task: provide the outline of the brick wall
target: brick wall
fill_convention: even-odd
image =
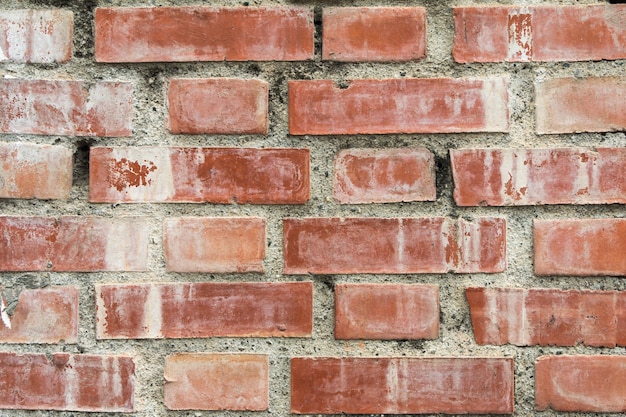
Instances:
[[[589,1],[498,4],[478,2],[359,2],[239,2],[7,0],[0,13],[0,415],[21,417],[36,409],[49,416],[124,413],[140,416],[338,414],[495,414],[532,415],[546,410],[594,413],[626,412],[626,210],[626,5]]]

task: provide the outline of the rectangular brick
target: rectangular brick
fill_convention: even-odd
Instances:
[[[71,150],[63,146],[37,145],[22,142],[0,143],[0,194],[0,198],[51,199],[69,199],[72,185],[73,157]]]
[[[313,288],[311,282],[215,283],[196,283],[148,284],[126,284],[96,285],[96,302],[97,314],[96,331],[98,339],[128,339],[227,337],[310,337],[312,333],[313,307]]]
[[[132,358],[127,356],[103,355],[83,355],[63,353],[54,353],[49,360],[45,354],[22,354],[0,352],[0,409],[49,410],[91,412],[134,412],[135,366]]]
[[[147,271],[148,245],[149,230],[146,218],[132,217],[111,219],[94,217],[64,216],[59,218],[45,217],[0,216],[0,271]]]
[[[172,133],[203,134],[266,134],[268,127],[268,82],[261,80],[251,79],[208,78],[204,79],[172,79],[169,84],[168,93],[169,128]]]
[[[314,31],[313,12],[311,8],[289,7],[122,7],[118,8],[95,8],[95,53],[97,62],[144,62],[227,61],[293,61],[314,59]]]
[[[25,289],[19,295],[17,305],[11,316],[3,311],[2,318],[0,322],[0,343],[38,343],[42,344],[65,343],[71,344],[77,343],[78,335],[78,292],[75,287],[67,286],[55,286],[50,288],[40,289]],[[4,309],[4,301],[0,299],[3,304]]]
[[[132,87],[131,83],[99,81],[91,86],[82,81],[5,79],[0,79],[0,133],[81,136],[130,136],[132,117]]]
[[[335,339],[378,339],[387,340],[410,339],[436,339],[439,335],[439,293],[437,285],[395,284],[336,284],[335,289]]]
[[[436,197],[434,155],[425,148],[399,148],[395,149],[348,149],[340,151],[334,161],[333,192],[334,198],[342,204],[387,203],[409,201],[434,201]]]
[[[502,272],[506,266],[506,221],[502,218],[479,218],[472,222],[438,217],[426,218],[322,218],[284,219],[284,274],[334,274],[379,273],[399,274],[416,273],[448,273]]]
[[[205,202],[229,204],[234,202],[242,204],[303,204],[310,198],[310,151],[306,149],[274,148],[261,149],[251,148],[136,147],[91,147],[90,152],[90,202],[181,202],[200,203]]]
[[[515,7],[505,6],[491,7],[475,6],[454,8],[455,32],[453,54],[455,60],[462,63],[473,62],[524,61],[577,61],[614,60],[626,58],[626,27],[623,23],[623,16],[626,11],[626,5],[584,5],[582,6],[557,6]]]
[[[507,79],[499,77],[488,78],[462,79],[436,78],[430,79],[386,79],[382,80],[366,79],[348,81],[346,86],[336,84],[331,80],[289,81],[289,132],[293,135],[374,134],[407,133],[499,132],[508,132],[509,126]]]
[[[626,357],[613,355],[595,355],[591,356],[575,355],[563,355],[561,356],[542,356],[537,359],[535,368],[535,381],[536,407],[539,411],[549,409],[566,412],[622,413],[626,411],[626,394],[623,389],[626,384]]]
[[[535,274],[540,275],[603,276],[626,276],[626,219],[616,218],[605,218],[601,219],[574,219],[558,220],[554,219],[534,221],[534,256]]]
[[[267,410],[269,406],[269,359],[267,355],[253,354],[188,353],[171,355],[166,358],[165,365],[165,406],[171,410],[217,410],[260,411]]]
[[[588,346],[612,348],[619,344],[624,343],[626,336],[624,317],[626,313],[626,292],[610,291],[588,291],[532,288],[533,289],[511,288],[466,288],[466,296],[469,304],[476,343],[483,345],[498,345],[511,344],[519,346],[541,345],[572,346],[581,343]]]
[[[227,272],[263,272],[263,261],[265,256],[266,236],[265,218],[246,217],[211,218],[205,217],[183,217],[181,218],[169,218],[164,221],[164,247],[167,270],[177,272],[212,272],[216,273]]]
[[[536,115],[536,129],[538,134],[550,134],[584,132],[597,132],[620,131],[626,130],[626,77],[592,77],[588,78],[564,78],[550,79],[536,83],[535,89]]]
[[[418,60],[426,56],[426,10],[422,7],[329,7],[323,9],[322,54],[322,60],[349,62],[380,62],[393,61],[397,62]]]
[[[70,60],[72,56],[73,28],[73,13],[65,10],[44,10],[25,9],[21,10],[0,10],[0,62],[41,63],[66,62]]]
[[[455,188],[454,197],[456,204],[462,206],[508,206],[554,204],[626,204],[626,148],[556,148],[552,149],[472,149],[450,150],[452,168]]]
[[[291,363],[291,412],[298,414],[408,414],[513,414],[513,397],[514,383],[513,360],[505,358],[404,358],[292,358]]]

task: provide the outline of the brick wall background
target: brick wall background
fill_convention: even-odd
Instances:
[[[535,415],[617,413],[625,411],[626,277],[626,6],[602,2],[340,1],[66,1],[6,0],[0,11],[0,278],[3,305],[0,326],[0,414],[4,416],[49,415],[107,415],[120,411],[139,416],[338,414],[494,414]]]

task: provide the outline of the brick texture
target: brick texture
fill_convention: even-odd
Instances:
[[[306,337],[312,334],[313,290],[311,282],[274,282],[270,283],[212,283],[122,284],[96,285],[97,324],[96,330],[98,339],[114,339],[226,337]]]
[[[95,12],[95,52],[97,62],[158,62],[181,61],[292,61],[313,59],[314,50],[314,27],[312,10],[307,8],[287,7],[276,8],[252,7],[146,7],[138,8],[125,7],[121,8],[97,8]]]
[[[426,10],[421,7],[330,7],[323,9],[323,22],[322,59],[326,60],[348,62],[383,61],[407,61],[418,60],[426,56]]]
[[[266,134],[268,127],[268,83],[262,80],[226,79],[214,78],[212,79],[171,79],[168,90],[169,128],[172,133],[207,134]]]
[[[82,81],[7,79],[1,79],[0,84],[0,133],[83,136],[130,136],[132,117],[132,87],[130,83],[107,81],[98,82],[89,87]]]
[[[0,62],[41,63],[67,62],[72,58],[73,21],[73,13],[63,10],[43,10],[24,9],[20,10],[0,10]]]
[[[3,319],[0,323],[0,343],[31,343],[50,344],[63,342],[70,344],[77,343],[78,337],[78,292],[75,287],[65,286],[56,286],[45,289],[25,289],[20,293],[17,305],[12,315],[3,314]]]
[[[335,339],[379,339],[383,340],[406,339],[436,339],[439,334],[439,296],[438,287],[433,285],[401,284],[336,284],[335,289]]]
[[[626,246],[626,219],[614,219],[602,219],[534,220],[534,252],[535,274],[540,275],[570,275],[574,276],[603,275],[626,276],[626,258],[623,251]]]
[[[207,353],[193,354],[173,354],[166,358],[165,367],[165,404],[169,410],[221,410],[260,411],[267,410],[269,405],[269,361],[267,355],[253,354],[211,354]]]
[[[386,203],[408,201],[434,201],[436,197],[434,155],[425,148],[399,148],[397,149],[348,149],[339,152],[334,162],[333,191],[334,198],[341,204]]]
[[[485,205],[494,206],[556,204],[626,204],[626,148],[554,148],[552,149],[463,149],[450,151],[455,188],[454,197],[456,204],[463,206],[478,206]]]
[[[404,273],[443,273],[500,272],[505,269],[506,245],[505,219],[499,218],[481,218],[472,222],[442,218],[401,218],[397,219],[373,218],[319,218],[297,219],[284,219],[284,274],[334,274],[379,273],[399,274]]]
[[[0,198],[53,199],[68,199],[72,188],[73,168],[73,156],[71,150],[62,146],[38,145],[21,142],[14,143],[0,143]]]
[[[492,132],[507,132],[509,127],[507,80],[503,78],[471,79],[390,79],[380,80],[366,79],[349,81],[346,86],[338,86],[332,80],[289,81],[289,132],[295,135],[372,134],[411,133]],[[450,97],[447,101],[441,97]]]
[[[513,414],[513,360],[501,358],[308,358],[292,358],[291,363],[291,412],[298,414],[434,414],[438,413],[455,414]]]
[[[310,153],[308,149],[205,148],[185,147],[93,147],[90,151],[90,202],[171,202],[263,204],[303,204],[310,198]]]
[[[536,116],[537,134],[548,134],[582,132],[597,132],[620,131],[626,130],[626,77],[590,77],[581,79],[569,78],[550,79],[536,83]]]
[[[110,219],[93,217],[64,216],[59,218],[39,217],[16,217],[6,216],[0,218],[0,271],[142,271],[147,269],[148,251],[148,227],[145,219],[136,217]]]
[[[623,23],[623,15],[626,11],[626,5],[586,5],[584,6],[492,7],[475,6],[454,8],[455,32],[453,54],[456,62],[541,61],[568,61],[613,60],[626,58],[626,28]]]
[[[184,272],[263,272],[263,260],[265,256],[266,237],[265,230],[265,219],[248,217],[244,218],[197,218],[188,217],[166,219],[164,226],[164,246],[167,271]]]
[[[606,355],[602,356],[565,355],[561,356],[541,356],[536,363],[536,404],[537,410],[551,409],[557,411],[574,412],[572,411],[601,413],[612,412],[618,413],[626,411],[626,398],[623,388],[626,383],[626,359],[622,356]]]
[[[135,365],[131,357],[126,356],[90,355],[83,355],[63,353],[54,353],[49,360],[45,354],[29,354],[19,355],[15,353],[0,352],[0,394],[0,408],[8,409],[77,411],[96,412],[134,412]]]
[[[618,291],[589,291],[549,289],[493,288],[479,288],[473,287],[466,290],[476,342],[482,345],[489,344],[493,345],[512,344],[520,346],[539,345],[574,346],[579,343],[590,346],[613,348],[626,342],[625,322],[626,318],[626,293]]]

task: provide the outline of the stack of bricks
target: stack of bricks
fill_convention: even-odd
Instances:
[[[381,3],[352,8],[349,1],[288,6],[272,1],[213,4],[153,2],[87,1],[38,2],[7,1],[0,13],[0,276],[2,309],[0,334],[0,415],[23,416],[27,410],[174,415],[386,414],[533,414],[545,409],[585,413],[626,412],[626,284],[626,60],[626,6],[614,4],[468,5],[453,7],[437,2],[388,7]]]

